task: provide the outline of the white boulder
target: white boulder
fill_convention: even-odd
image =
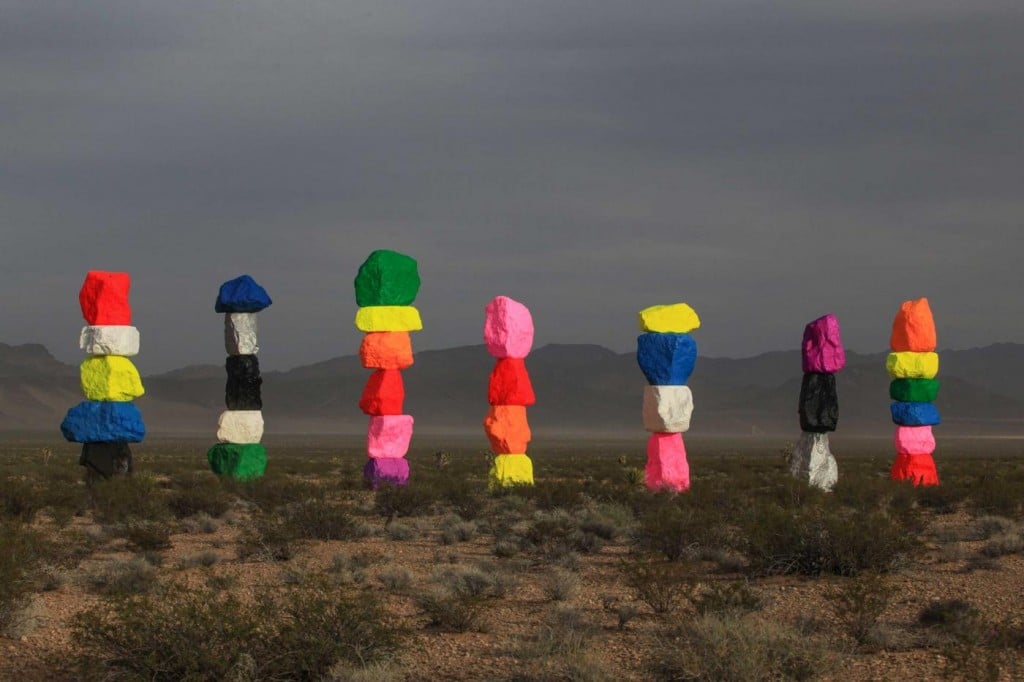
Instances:
[[[224,335],[226,352],[230,355],[256,355],[259,350],[257,338],[257,313],[225,313],[225,324]]]
[[[688,431],[693,410],[693,399],[690,387],[683,385],[660,386],[654,385],[645,386],[643,401],[643,424],[646,431],[657,433],[682,433]]]
[[[261,410],[230,410],[222,412],[218,420],[217,439],[221,442],[239,444],[251,444],[260,443],[264,428],[264,422]]]
[[[806,480],[810,485],[830,492],[838,479],[838,468],[837,463],[829,448],[829,440],[828,433],[819,433],[803,432],[793,451],[790,461],[790,471],[792,475],[802,480]]]
[[[80,334],[80,349],[90,355],[112,355],[130,357],[138,354],[140,345],[140,335],[137,327],[124,325],[97,325],[83,327]]]

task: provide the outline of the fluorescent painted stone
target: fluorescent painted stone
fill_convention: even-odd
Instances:
[[[256,444],[261,441],[264,429],[264,419],[260,410],[228,410],[221,413],[218,421],[217,440],[223,443],[242,444]]]
[[[358,309],[355,319],[355,325],[361,332],[409,332],[422,330],[422,321],[418,310],[410,306],[372,306]]]
[[[79,443],[102,442],[141,442],[145,436],[145,429],[139,409],[132,402],[85,401],[69,409],[61,425],[61,431],[66,440]]]
[[[502,454],[495,456],[488,474],[488,488],[493,489],[518,485],[534,485],[532,460],[525,454]]]
[[[496,362],[489,379],[488,390],[488,402],[492,405],[510,405],[527,406],[535,404],[536,399],[530,378],[525,366],[525,360],[521,358],[500,358]]]
[[[502,405],[491,406],[484,420],[483,425],[492,449],[495,454],[517,454],[526,453],[528,444],[532,437],[524,406]]]
[[[259,352],[257,313],[235,312],[237,313],[226,313],[224,317],[224,335],[225,349],[228,355],[255,355]]]
[[[131,324],[131,308],[129,302],[130,277],[129,273],[98,271],[89,271],[79,292],[79,298],[82,314],[89,326],[106,326],[111,325],[126,326]]]
[[[372,252],[360,267],[354,282],[357,305],[361,307],[374,306],[410,306],[416,298],[421,284],[417,261],[410,256],[389,250],[377,250]]]
[[[898,454],[891,469],[891,479],[899,481],[910,481],[916,486],[924,486],[939,485],[939,480],[933,456],[929,454]]]
[[[898,379],[904,378],[915,379],[933,379],[937,375],[939,367],[939,355],[933,352],[894,352],[887,355],[886,368],[891,378]]]
[[[413,432],[414,418],[410,415],[378,415],[370,417],[367,439],[367,453],[370,458],[403,458],[407,453]]]
[[[271,305],[272,301],[264,288],[248,275],[243,275],[225,282],[221,285],[215,304],[215,313],[256,313]]]
[[[650,385],[685,385],[693,371],[697,357],[697,344],[689,334],[648,333],[638,336],[637,362]]]
[[[380,415],[401,415],[403,411],[403,406],[405,394],[402,376],[399,370],[389,369],[375,371],[368,380],[359,402],[359,407],[365,414],[373,416]]]
[[[790,472],[794,477],[808,482],[808,484],[826,491],[831,491],[838,479],[838,469],[836,461],[829,448],[829,437],[827,433],[817,433],[803,432],[796,445],[790,459]]]
[[[497,296],[485,306],[485,319],[483,333],[485,344],[489,353],[496,358],[525,358],[531,350],[534,337],[534,326],[531,313],[525,305],[507,296]]]
[[[137,328],[129,325],[98,325],[82,327],[79,342],[81,350],[90,355],[113,355],[125,357],[130,357],[138,354],[140,346],[140,335]]]
[[[79,464],[106,479],[116,475],[127,475],[133,472],[133,461],[130,446],[125,442],[113,443],[95,443],[84,443],[79,459]]]
[[[894,442],[897,453],[909,455],[916,454],[932,454],[937,446],[931,426],[899,426],[895,432]]]
[[[930,352],[935,350],[937,344],[936,331],[933,316],[927,298],[921,298],[916,300],[905,301],[901,306],[893,322],[890,347],[894,352]]]
[[[690,476],[683,436],[679,433],[654,433],[649,438],[647,448],[647,462],[645,470],[645,485],[651,492],[665,489],[682,493],[690,488]]]
[[[934,403],[906,402],[893,402],[891,406],[892,419],[895,424],[903,426],[933,426],[941,423],[940,415]]]
[[[410,333],[406,332],[373,332],[365,335],[359,349],[359,355],[364,368],[387,370],[399,370],[407,368],[414,363]]]
[[[377,490],[381,485],[406,486],[409,480],[409,461],[403,457],[393,458],[370,458],[364,466],[363,474],[364,480],[373,490]]]
[[[835,375],[830,373],[804,373],[802,380],[798,408],[801,430],[807,432],[823,433],[833,431],[837,429],[839,407],[835,379]]]
[[[845,365],[846,360],[845,353],[841,340],[839,322],[834,315],[828,314],[811,322],[805,327],[802,344],[802,364],[804,372],[827,373],[839,372]]]
[[[934,402],[938,394],[940,383],[938,379],[894,379],[890,384],[889,394],[892,400],[904,402]]]
[[[220,476],[227,476],[242,480],[258,478],[264,475],[267,465],[267,451],[263,445],[256,443],[243,444],[227,443],[219,443],[209,449],[207,455],[211,471]]]
[[[143,395],[144,389],[138,372],[131,360],[125,357],[109,355],[87,357],[80,365],[80,381],[83,392],[87,400],[126,402]]]
[[[693,399],[691,389],[687,386],[649,386],[644,387],[642,414],[644,429],[651,432],[674,433],[682,433],[689,430],[693,407]]]
[[[654,305],[639,311],[639,329],[644,332],[687,334],[700,327],[700,321],[696,312],[687,303],[677,303],[666,305]]]

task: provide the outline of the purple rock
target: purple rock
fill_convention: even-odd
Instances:
[[[846,359],[840,336],[840,328],[837,318],[830,313],[811,322],[805,327],[802,345],[802,358],[803,372],[832,373],[839,371],[845,366]]]
[[[404,457],[395,457],[393,458],[375,458],[369,459],[364,467],[363,476],[366,483],[375,491],[382,485],[404,486],[408,484],[409,476],[409,463]]]

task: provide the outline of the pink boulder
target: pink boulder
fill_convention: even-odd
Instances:
[[[645,482],[648,489],[654,491],[665,489],[682,493],[690,488],[690,475],[682,433],[653,433],[648,440],[647,451],[647,463],[645,471]]]
[[[367,440],[367,451],[370,458],[395,458],[404,457],[407,452],[413,431],[413,425],[414,421],[412,415],[377,415],[370,418]]]
[[[811,322],[805,327],[802,345],[802,361],[804,373],[833,373],[842,369],[845,365],[846,358],[840,335],[840,328],[837,318],[830,313]]]
[[[895,433],[895,448],[898,454],[912,455],[929,454],[934,452],[936,444],[931,426],[898,426]]]
[[[484,339],[489,353],[496,358],[525,358],[531,350],[534,336],[534,327],[531,314],[526,306],[506,296],[496,296],[485,308]]]

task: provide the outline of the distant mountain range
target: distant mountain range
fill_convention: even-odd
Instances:
[[[632,353],[620,354],[596,345],[549,345],[535,350],[526,360],[539,402],[528,413],[533,430],[549,435],[642,436],[640,412],[644,380]],[[795,410],[802,376],[799,350],[768,353],[745,359],[700,358],[690,383],[696,400],[691,432],[695,435],[793,435],[800,431]],[[943,418],[943,432],[952,435],[1007,435],[1024,433],[1024,344],[996,344],[981,348],[940,352],[942,388],[937,403]],[[267,434],[357,434],[364,432],[367,419],[356,406],[369,373],[353,354],[281,372],[265,372],[263,391]],[[481,345],[417,352],[414,366],[404,372],[407,393],[406,412],[415,416],[418,434],[482,433],[488,377],[494,361]],[[13,345],[0,344],[0,431],[55,432],[67,409],[81,400],[77,367],[59,362],[40,344]],[[223,403],[225,372],[222,366],[192,366],[144,378],[146,394],[137,401],[151,434],[213,435]],[[891,433],[885,354],[848,354],[848,365],[838,376],[841,434],[878,436]]]

